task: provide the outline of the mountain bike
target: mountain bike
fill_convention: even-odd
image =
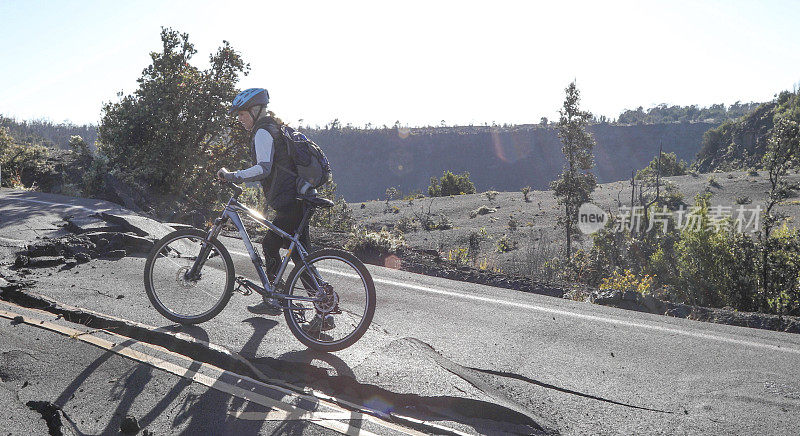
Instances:
[[[208,231],[192,228],[179,229],[168,234],[156,242],[147,258],[144,271],[144,283],[147,295],[154,308],[167,319],[180,324],[198,324],[210,320],[225,308],[235,290],[245,295],[255,292],[266,298],[276,298],[279,302],[289,329],[300,342],[312,349],[329,352],[341,350],[355,343],[367,330],[374,316],[376,297],[373,279],[364,264],[351,253],[341,249],[323,248],[309,253],[300,241],[301,232],[317,207],[328,208],[333,206],[333,201],[313,195],[303,195],[296,197],[303,204],[303,219],[293,235],[283,231],[256,211],[237,201],[243,190],[232,182],[223,182],[233,188],[234,193]],[[262,258],[255,250],[238,212],[243,212],[254,221],[279,235],[288,245],[288,251],[283,257],[275,277],[271,282],[264,270]],[[260,285],[242,276],[235,276],[234,265],[229,252],[218,237],[222,229],[230,221],[237,229],[260,280]],[[296,251],[302,261],[294,266],[282,287],[282,278],[288,267],[291,253]]]

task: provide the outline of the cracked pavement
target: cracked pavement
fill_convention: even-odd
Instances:
[[[289,332],[282,317],[255,317],[244,309],[258,297],[235,294],[226,309],[211,321],[194,327],[177,328],[151,308],[142,285],[143,255],[131,254],[120,259],[96,259],[68,268],[32,268],[25,278],[35,282],[28,290],[67,304],[156,327],[170,328],[197,339],[219,344],[241,355],[265,375],[385,412],[393,412],[474,434],[556,432],[568,434],[797,434],[800,430],[800,338],[792,334],[694,322],[431,277],[369,265],[376,284],[378,303],[372,328],[354,345],[338,353],[320,353],[305,349]],[[2,189],[0,201],[0,272],[9,273],[16,241],[43,233],[64,234],[58,224],[67,210],[60,206],[18,201],[21,194]],[[253,270],[240,240],[222,238],[233,257],[237,273],[254,278]],[[26,423],[37,412],[21,409],[0,389],[0,401],[11,404],[8,412]],[[50,194],[24,193],[27,198],[57,203],[66,201]],[[74,373],[91,362],[66,360]],[[84,206],[91,209],[112,205],[86,199]],[[60,352],[71,343],[54,341],[51,348]],[[59,392],[51,392],[38,400],[54,401]],[[28,336],[11,350],[25,350]],[[182,430],[154,425],[168,433]],[[109,423],[109,410],[103,410],[103,419]],[[71,199],[76,205],[85,200]]]

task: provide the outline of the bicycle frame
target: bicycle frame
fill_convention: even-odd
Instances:
[[[214,224],[201,244],[201,249],[197,259],[187,275],[194,276],[202,267],[208,255],[210,245],[206,242],[217,238],[227,220],[230,220],[237,229],[241,237],[246,249],[262,283],[263,289],[255,286],[255,290],[264,296],[284,300],[296,300],[312,302],[320,301],[318,298],[286,295],[275,291],[274,285],[270,282],[263,268],[263,263],[261,258],[255,250],[238,212],[242,212],[261,225],[270,229],[282,238],[290,241],[288,251],[282,260],[275,278],[276,283],[281,279],[287,267],[292,253],[296,248],[301,259],[311,273],[309,275],[316,290],[320,288],[317,271],[305,262],[308,252],[300,241],[300,232],[305,226],[310,216],[311,208],[306,209],[300,224],[294,235],[289,234],[276,226],[256,211],[239,202],[236,196],[232,196],[224,208],[220,217],[215,220]]]

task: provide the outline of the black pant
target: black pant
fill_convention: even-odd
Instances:
[[[270,280],[273,280],[279,268],[281,259],[279,251],[281,247],[288,248],[290,241],[285,240],[273,231],[269,231],[264,237],[262,242],[266,266],[266,271]],[[290,235],[294,235],[303,217],[303,209],[300,201],[295,201],[292,205],[280,209],[276,209],[276,216],[273,222],[276,226]],[[310,251],[309,225],[306,223],[299,238],[305,249]],[[297,250],[293,250],[291,257],[296,266],[302,262]]]

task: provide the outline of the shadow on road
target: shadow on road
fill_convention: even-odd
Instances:
[[[119,434],[121,421],[128,415],[133,415],[142,429],[150,425],[175,402],[183,396],[182,402],[173,406],[177,411],[172,422],[172,428],[185,426],[182,432],[189,434],[205,434],[222,432],[233,434],[257,434],[262,428],[264,421],[239,420],[228,415],[229,410],[238,410],[244,406],[246,411],[249,406],[244,401],[213,389],[202,387],[206,391],[200,395],[190,392],[183,392],[193,384],[190,378],[182,378],[143,415],[131,413],[131,407],[141,394],[151,395],[161,390],[154,387],[153,391],[148,392],[148,386],[154,378],[153,367],[143,364],[135,366],[117,380],[112,390],[110,401],[117,402],[116,408],[110,416],[106,427],[98,434]],[[62,409],[91,375],[107,361],[116,355],[115,351],[119,351],[132,345],[136,341],[128,340],[117,345],[87,366],[63,391],[53,403]],[[208,336],[202,328],[192,327],[183,331],[198,340],[208,341]],[[293,422],[287,424],[285,430],[293,434],[302,434],[302,429],[308,424]],[[184,375],[189,376],[200,369],[202,362],[192,361]],[[75,423],[70,421],[74,430],[78,430]],[[263,407],[259,406],[257,412],[264,412]]]

